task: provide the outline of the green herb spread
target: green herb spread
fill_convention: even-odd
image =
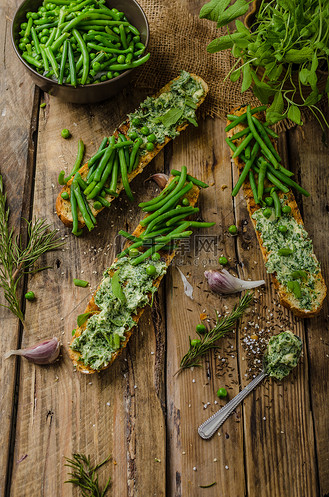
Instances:
[[[270,338],[265,357],[265,368],[267,373],[271,376],[281,380],[290,373],[291,370],[298,364],[302,350],[302,341],[290,331],[286,331]]]
[[[157,278],[165,273],[167,267],[165,262],[146,260],[135,266],[131,265],[129,257],[123,257],[113,264],[110,269],[106,270],[99,288],[95,296],[95,302],[101,311],[89,318],[85,329],[80,336],[75,339],[71,345],[72,350],[80,352],[82,362],[93,369],[98,370],[106,366],[110,361],[113,355],[125,340],[125,333],[137,324],[133,318],[139,309],[145,307],[149,302],[149,294],[153,295],[157,290],[153,283]],[[157,272],[151,276],[147,274],[146,269],[153,264]],[[108,273],[115,271],[113,277]]]
[[[197,126],[195,118],[195,110],[200,99],[205,94],[202,85],[198,82],[186,71],[182,71],[180,77],[171,83],[170,90],[161,94],[158,98],[149,97],[141,104],[139,109],[128,115],[130,124],[129,133],[136,132],[146,145],[147,137],[140,132],[141,127],[147,127],[150,133],[154,134],[158,143],[163,143],[166,137],[174,138],[179,135],[176,127],[188,121]],[[134,125],[135,120],[138,124]]]
[[[252,217],[256,222],[256,230],[260,232],[264,247],[268,252],[268,258],[266,264],[267,271],[270,273],[275,273],[279,283],[285,286],[288,292],[292,292],[299,302],[299,308],[309,310],[317,303],[317,298],[319,294],[315,289],[315,285],[318,273],[320,272],[320,265],[313,253],[313,247],[312,242],[303,226],[297,222],[291,214],[284,214],[279,218],[275,218],[274,209],[271,216],[267,219],[264,215],[265,208],[261,208],[254,213]],[[286,232],[278,229],[283,226],[287,227]],[[286,195],[281,202],[284,203]]]

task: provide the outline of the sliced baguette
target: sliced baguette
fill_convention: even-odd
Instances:
[[[60,196],[64,192],[70,193],[70,186],[73,180],[72,178],[61,190],[56,200],[56,211],[58,216],[65,225],[71,227],[72,225],[72,220],[71,205],[69,200],[65,200]],[[166,136],[163,144],[156,144],[154,150],[140,157],[138,165],[128,176],[129,182],[131,182],[152,160],[164,147],[172,139]],[[208,92],[208,86],[204,80],[197,75],[191,74],[194,80],[200,83],[204,91],[204,95],[200,99],[197,105],[199,107],[203,102]],[[129,120],[127,119],[112,133],[117,137],[120,132],[126,136],[127,136],[129,131]],[[173,81],[179,79],[179,76],[168,83],[153,97],[155,98],[164,93],[169,91]],[[88,164],[86,163],[81,167],[79,171],[83,179],[85,179],[88,173]],[[89,201],[89,205],[92,212],[95,217],[105,208],[103,207],[96,211],[93,206],[94,201]],[[80,212],[78,210],[79,228],[81,228],[85,225],[84,220]],[[187,128],[190,122],[186,122],[177,127],[177,131],[180,132]],[[123,189],[121,178],[119,178],[116,193],[120,194]],[[108,194],[105,198],[108,202],[112,202],[116,198]]]
[[[76,369],[82,373],[89,374],[96,373],[108,368],[122,352],[126,346],[134,330],[137,330],[137,326],[135,326],[125,332],[125,340],[121,343],[121,347],[113,355],[108,365],[99,370],[95,370],[80,361],[81,354],[80,353],[69,348],[69,355]],[[195,205],[198,199],[200,189],[195,184],[186,196],[189,200],[191,206]],[[84,312],[100,312],[100,310],[96,304],[94,298],[99,288],[98,287],[86,308]],[[165,262],[168,268],[175,255],[175,251],[169,253],[164,251],[159,252]],[[82,334],[87,325],[87,320],[81,327],[77,327],[70,345],[76,338]],[[144,311],[145,307],[139,308],[137,312],[133,317],[134,320],[137,324]],[[134,236],[138,237],[146,229],[139,224],[133,233]],[[157,278],[154,282],[154,287],[158,288],[164,275]],[[149,302],[152,300],[152,295],[148,294]],[[113,274],[110,269],[108,274]]]
[[[309,310],[301,309],[298,300],[293,293],[288,290],[285,286],[280,283],[276,277],[276,273],[271,274],[272,279],[274,286],[278,293],[280,301],[280,304],[291,310],[297,317],[308,318],[313,317],[320,312],[327,290],[322,274],[319,272],[317,276],[314,290],[319,293],[318,299],[314,299],[313,307]],[[252,191],[248,179],[244,183],[243,188],[245,195],[249,214],[254,226],[256,234],[265,263],[267,262],[269,254],[263,243],[262,237],[260,232],[256,230],[256,221],[252,216],[260,207],[255,203]],[[304,224],[299,209],[291,189],[287,194],[287,199],[286,203],[291,207],[291,213],[298,224],[304,226]],[[241,174],[245,164],[237,157],[233,159]],[[243,129],[244,125],[240,124],[226,134],[230,137],[237,132]],[[246,106],[238,109],[233,110],[233,113],[238,116],[246,112]],[[312,256],[316,262],[318,260],[313,252]],[[279,192],[279,197],[282,198],[283,194]],[[258,114],[254,116],[261,118]]]

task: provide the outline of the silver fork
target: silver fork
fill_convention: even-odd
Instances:
[[[261,373],[257,376],[240,392],[231,400],[223,407],[203,423],[199,426],[198,431],[199,435],[204,439],[210,439],[213,435],[224,422],[231,414],[245,397],[269,374],[263,369]]]

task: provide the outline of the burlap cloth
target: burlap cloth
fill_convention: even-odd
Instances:
[[[150,94],[163,86],[177,75],[183,69],[201,76],[209,86],[209,94],[200,109],[201,117],[207,116],[224,118],[234,108],[245,104],[260,105],[259,101],[254,96],[251,89],[241,94],[241,79],[234,83],[226,77],[236,60],[228,50],[214,54],[208,54],[206,48],[209,42],[225,33],[225,28],[218,29],[215,22],[199,18],[200,5],[194,6],[192,0],[183,3],[178,0],[137,0],[144,10],[149,22],[150,30],[150,39],[148,50],[151,54],[149,62],[140,68],[134,82],[137,88],[149,90]],[[286,120],[277,126],[278,131],[289,128],[295,124]],[[301,113],[304,121],[310,119],[310,114]]]

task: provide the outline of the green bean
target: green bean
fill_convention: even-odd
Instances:
[[[94,198],[100,193],[109,177],[111,173],[113,167],[115,155],[115,151],[113,151],[107,164],[103,172],[100,180],[95,186],[93,190],[88,194],[87,199],[89,200]]]
[[[88,167],[88,169],[87,182],[93,172],[97,166],[97,163],[102,156],[103,156],[105,152],[105,148],[107,144],[108,138],[104,137],[98,150],[95,155],[90,158],[87,163]]]
[[[69,33],[63,33],[62,35],[58,37],[56,41],[51,45],[51,49],[55,54],[64,42],[70,36]]]
[[[267,166],[267,162],[263,159],[261,158],[259,162],[260,162],[259,172],[258,177],[258,185],[257,196],[260,202],[262,200],[264,187],[264,181],[266,176]]]
[[[129,246],[120,253],[117,257],[119,259],[123,257],[128,254],[131,248],[137,248],[142,246],[143,245],[143,241],[141,240],[136,241],[136,242]]]
[[[31,30],[31,35],[34,42],[34,46],[35,50],[38,55],[41,53],[40,49],[39,40],[36,32],[34,27],[32,25]]]
[[[53,27],[54,28],[54,32],[52,40],[52,42],[56,34],[56,26],[58,25],[58,21],[53,21],[55,22],[50,22],[46,24],[41,25],[37,25],[35,28],[36,32],[42,31],[44,29],[48,29]]]
[[[160,235],[167,234],[169,233],[171,229],[170,227],[165,227],[167,228],[162,228],[158,230],[148,234],[144,235],[144,233],[141,234],[139,238],[143,239],[144,238],[150,239],[155,238]]]
[[[79,230],[79,226],[78,228],[79,223],[78,219],[77,202],[74,190],[71,185],[71,192],[70,197],[71,209],[73,224],[72,233],[77,236],[79,236],[82,234],[82,230]]]
[[[33,19],[30,17],[28,20],[24,35],[25,38],[28,38],[30,34],[33,23]]]
[[[275,214],[276,218],[280,218],[281,216],[281,204],[280,200],[276,191],[275,190],[270,192],[270,194],[273,199],[275,211]]]
[[[77,201],[78,207],[83,217],[85,223],[89,231],[90,231],[94,228],[94,224],[91,219],[86,207],[79,185],[74,181],[73,180],[71,187],[71,192],[73,188],[73,191]]]
[[[249,133],[250,131],[249,125],[242,130],[233,135],[231,138],[228,138],[232,141],[234,141]]]
[[[103,172],[114,150],[115,139],[114,135],[109,138],[109,144],[107,148],[105,148],[105,151],[94,174],[93,180],[97,182],[100,181]]]
[[[265,122],[264,125],[265,130],[269,136],[270,136],[277,139],[279,136],[278,134],[273,131],[273,130],[268,127],[269,125],[269,124]]]
[[[128,197],[132,202],[134,198],[130,188],[128,176],[127,164],[125,158],[125,153],[123,148],[119,148],[118,151],[119,160],[121,176],[123,186],[126,193]],[[120,140],[121,141],[120,137],[119,136],[118,141]]]
[[[249,172],[249,171],[253,164],[255,160],[259,150],[259,144],[256,142],[254,145],[252,150],[250,159],[246,162],[243,170],[239,177],[238,181],[237,182],[232,191],[232,196],[236,196],[245,180]]]
[[[305,196],[307,197],[310,196],[309,192],[307,191],[299,185],[289,177],[288,177],[284,174],[278,170],[273,168],[272,164],[268,164],[268,168],[273,175],[274,175],[285,184],[290,186],[294,188]]]
[[[129,165],[129,172],[131,172],[132,171],[135,164],[136,158],[140,148],[143,142],[143,139],[139,137],[139,138],[136,139],[131,152],[130,154]]]
[[[213,226],[217,223],[213,222],[205,222],[193,221],[189,221],[189,223],[190,227],[199,228],[208,228]]]
[[[68,42],[66,39],[63,46],[62,58],[61,56],[60,72],[59,75],[58,84],[63,84],[64,74],[67,57],[68,51]]]
[[[58,181],[59,185],[63,185],[67,184],[65,182],[65,171],[63,170],[61,170],[58,177]]]
[[[125,138],[125,140],[119,141],[114,145],[114,148],[116,149],[125,148],[123,149],[130,147],[134,144],[134,142]],[[124,136],[123,134],[122,136]]]
[[[98,197],[95,197],[95,200],[101,203],[102,206],[105,207],[109,208],[111,205],[111,203],[109,202],[104,198],[100,196],[96,196]]]
[[[130,24],[128,24],[129,31],[135,35],[135,36],[139,36],[140,34],[140,33],[136,27]]]
[[[166,226],[169,226],[167,227],[174,225],[179,221],[186,218],[187,215],[186,212],[183,213],[173,217],[166,222]],[[190,208],[194,210],[191,210],[189,215],[193,214],[194,213],[199,212],[199,209],[197,208]],[[179,213],[181,209],[180,209],[176,211]]]
[[[76,67],[72,45],[71,44],[69,40],[68,42],[68,55],[69,67],[70,75],[69,73],[69,78],[67,78],[67,83],[70,78],[70,82],[72,86],[76,87],[77,85]]]
[[[252,120],[258,129],[260,135],[269,149],[280,164],[281,161],[281,157],[280,156],[274,147],[263,125],[262,124],[256,117],[252,116]]]
[[[119,160],[118,153],[116,152],[114,160],[113,168],[112,173],[111,180],[109,188],[109,194],[112,195],[116,196],[118,195],[116,191],[117,187],[118,176],[119,170]]]
[[[209,185],[187,174],[186,179],[186,181],[191,182],[197,186],[201,188],[208,188],[209,186]],[[180,171],[173,169],[171,171],[171,175],[175,176],[179,176],[181,175],[181,171]]]
[[[87,187],[87,183],[83,180],[79,172],[77,172],[74,177],[75,179],[75,180],[82,190],[83,190]]]
[[[81,2],[73,7],[70,7],[70,11],[73,12],[79,11],[85,6],[91,3],[93,3],[93,0],[85,0]],[[89,11],[90,13],[90,10]]]
[[[117,145],[117,146],[122,145],[126,145],[124,149],[125,153],[125,157],[126,163],[128,167],[128,173],[129,171],[130,155],[129,150],[127,145],[129,142],[131,146],[133,143],[132,141],[128,141],[126,136],[124,134],[120,133],[119,132],[119,137],[121,140],[121,144],[120,141]]]
[[[289,188],[280,181],[275,175],[268,171],[267,171],[266,175],[269,181],[278,188],[284,193],[288,193],[289,192]],[[270,164],[267,164],[269,170],[269,168]]]
[[[254,200],[256,204],[259,204],[259,200],[257,194],[257,187],[256,183],[255,178],[252,171],[250,169],[249,171],[249,180],[251,188],[253,194]]]
[[[184,185],[186,181],[187,174],[187,170],[186,166],[183,166],[179,180],[174,190],[162,199],[161,199],[157,202],[149,206],[144,207],[143,210],[145,212],[149,212],[156,211],[168,203],[168,201],[182,190]],[[152,213],[152,220],[155,216],[154,213],[153,215]]]
[[[247,118],[247,113],[245,113],[239,116],[235,116],[236,118],[234,121],[225,128],[225,132],[227,132],[231,130],[232,128],[236,127],[236,125],[246,120]],[[262,106],[260,107],[254,108],[251,110],[251,114],[255,114],[256,113],[265,111],[267,108],[267,106]],[[234,116],[233,114],[232,117]]]
[[[51,65],[55,75],[58,80],[59,75],[58,66],[58,64],[54,55],[50,47],[45,47],[45,52]]]
[[[240,155],[241,153],[246,147],[254,137],[252,133],[249,133],[249,134],[237,147],[232,157],[234,158]]]
[[[73,28],[74,28],[83,21],[87,21],[94,20],[98,21],[101,20],[110,20],[110,17],[107,15],[99,14],[95,13],[91,13],[88,11],[79,15],[73,19],[64,27],[63,32],[67,32],[72,31],[73,33]]]
[[[42,63],[26,53],[25,51],[22,55],[22,58],[24,58],[28,64],[36,66],[36,67],[41,69],[42,67]]]
[[[117,20],[119,21],[113,20],[114,21],[102,19],[96,19],[92,20],[94,26],[118,26],[121,24],[125,25],[125,26],[129,25],[129,23],[125,21],[123,21]],[[91,26],[89,23],[89,21],[83,21],[79,23],[79,28],[82,26]],[[91,27],[90,27],[89,29],[95,29]]]
[[[248,144],[245,149],[244,153],[246,161],[247,160],[249,160],[251,155],[251,148],[250,144]]]
[[[97,224],[96,218],[94,216],[92,212],[88,202],[86,198],[82,193],[81,195],[83,200],[87,211],[94,226]]]
[[[253,122],[252,117],[250,105],[248,105],[247,108],[247,116],[248,124],[253,135],[255,139],[259,144],[261,148],[261,149],[266,155],[272,163],[276,169],[278,168],[279,164],[277,160],[267,146],[261,137],[258,133]]]
[[[46,74],[49,70],[49,64],[47,56],[45,52],[44,47],[40,46],[40,50],[43,62],[44,67]]]
[[[164,212],[160,213],[157,217],[152,219],[150,223],[148,225],[145,231],[145,234],[152,232],[153,228],[157,225],[162,223],[168,219],[174,217],[177,212],[177,210],[175,209],[171,209],[166,212]],[[186,215],[186,216],[199,211],[199,209],[197,208],[189,207],[182,207],[180,210],[183,215],[183,211]],[[147,219],[151,216],[149,216],[145,218],[139,223],[142,225],[142,221],[148,220]],[[198,209],[198,211],[193,210]]]
[[[131,64],[113,64],[108,67],[112,71],[122,71],[137,67],[143,64],[149,59],[151,54],[149,53],[143,57],[133,61]],[[118,52],[114,50],[110,50],[114,53],[118,53]],[[127,51],[122,51],[119,53],[124,53]],[[136,55],[136,53],[133,54]]]
[[[157,202],[166,196],[175,188],[178,181],[178,177],[174,177],[166,186],[158,196],[154,198],[147,202],[143,202],[139,204],[139,205],[142,209],[147,206],[156,204]]]
[[[80,139],[79,138],[78,145],[78,150],[77,157],[75,161],[74,165],[70,173],[65,179],[65,184],[69,181],[74,174],[80,169],[84,153],[84,144],[82,140]]]
[[[88,282],[84,280],[76,279],[74,277],[73,281],[74,285],[78,287],[82,287],[84,288],[88,286],[89,284]]]
[[[123,25],[121,24],[120,23],[119,29],[120,33],[120,37],[123,48],[126,49],[128,48],[127,40],[126,35],[125,29]]]
[[[183,233],[177,234],[171,235],[173,234],[168,234],[168,236],[159,237],[155,239],[156,244],[157,243],[161,243],[165,242],[168,243],[173,241],[174,240],[178,240],[182,238],[186,238],[190,236],[193,232],[191,231],[184,231]]]
[[[83,58],[83,73],[81,79],[81,83],[83,86],[86,82],[89,72],[89,53],[87,49],[86,45],[80,33],[76,29],[72,29],[72,33],[78,44],[80,48]]]
[[[135,241],[139,241],[139,238],[123,230],[119,230],[118,234],[124,237],[130,241],[137,242]]]

